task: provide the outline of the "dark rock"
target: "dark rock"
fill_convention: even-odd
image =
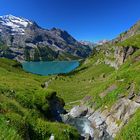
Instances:
[[[130,99],[130,100],[134,98],[135,94],[134,92],[135,88],[135,84],[133,83],[132,83],[129,89],[129,92],[128,99]]]
[[[126,88],[126,90],[129,90],[131,86],[132,85],[128,85]]]
[[[47,111],[46,116],[50,117],[51,120],[55,121],[62,122],[62,118],[61,114],[65,114],[66,112],[65,108],[64,110],[64,104],[65,106],[64,100],[62,98],[58,98],[56,95],[56,92],[54,92],[49,96],[51,97],[47,97],[49,102],[49,113],[50,113],[49,115]]]
[[[135,96],[135,93],[133,92],[131,93],[129,93],[128,98],[128,99],[132,100]]]

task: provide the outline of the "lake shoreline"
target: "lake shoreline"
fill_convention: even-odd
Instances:
[[[66,74],[74,70],[80,65],[80,61],[76,60],[72,60],[70,61],[44,61],[34,62],[30,62],[24,61],[26,62],[21,63],[24,70],[27,72],[40,75],[45,76],[51,75]]]

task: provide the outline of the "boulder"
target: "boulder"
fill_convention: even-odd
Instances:
[[[104,122],[104,120],[101,116],[100,112],[98,110],[92,114],[88,119],[90,120],[92,124],[95,128],[99,128],[101,124],[102,125]]]
[[[88,110],[88,108],[82,105],[78,105],[80,106],[74,106],[76,107],[72,108],[69,114],[71,116],[75,118],[78,117],[85,116],[87,114]]]

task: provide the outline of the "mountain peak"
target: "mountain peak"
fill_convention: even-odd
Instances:
[[[32,24],[32,22],[24,18],[17,17],[10,14],[8,15],[0,16],[0,24],[3,26],[10,28],[13,34],[17,33],[20,34],[24,34],[25,30],[24,32],[24,28],[25,28],[30,24]]]
[[[10,18],[8,19],[13,18],[19,18],[11,14],[7,14],[7,15],[0,16],[1,17],[6,18]]]
[[[38,24],[27,19],[21,17],[17,17],[10,14],[11,15],[0,16],[0,40],[9,47],[10,51],[10,57],[19,61],[26,60],[30,60],[34,61],[41,60],[48,60],[63,59],[67,60],[72,59],[84,58],[90,54],[91,50],[88,46],[85,46],[81,44],[76,40],[67,32],[58,28],[53,28],[52,30],[44,29],[37,25]],[[20,50],[19,52],[19,48],[20,46]],[[7,54],[8,52],[9,50],[7,50]]]
[[[16,23],[22,24],[23,26],[27,26],[27,23],[31,23],[32,22],[27,19],[20,17],[15,16],[10,14],[7,15],[1,16],[0,15],[0,20],[6,21],[10,21]]]

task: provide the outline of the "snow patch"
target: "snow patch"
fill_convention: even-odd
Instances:
[[[4,16],[0,16],[0,24],[4,25],[2,26],[7,26],[11,28],[11,30],[13,33],[12,34],[18,33],[19,34],[24,34],[25,32],[25,28],[30,24],[31,24],[33,23],[28,20],[23,18],[16,17],[12,15],[6,15]]]

